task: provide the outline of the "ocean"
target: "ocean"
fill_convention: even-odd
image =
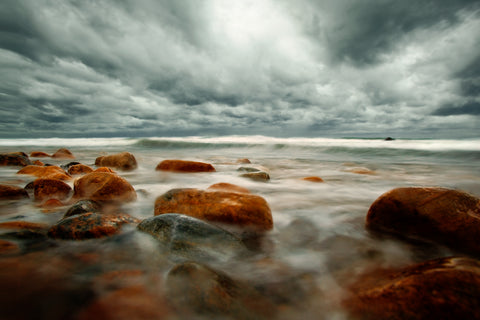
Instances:
[[[480,197],[480,139],[458,140],[373,139],[345,138],[279,138],[260,136],[238,136],[206,137],[190,137],[39,139],[0,139],[0,153],[23,151],[28,154],[33,151],[41,151],[51,154],[60,148],[67,148],[76,156],[75,161],[94,167],[96,157],[126,151],[131,152],[137,160],[139,168],[130,172],[117,172],[133,185],[138,195],[137,201],[124,205],[124,211],[137,218],[143,219],[153,216],[155,198],[173,188],[194,188],[205,189],[214,183],[227,182],[244,187],[267,200],[272,212],[274,229],[267,235],[265,249],[258,256],[245,260],[237,259],[211,264],[214,268],[255,285],[269,294],[276,294],[278,303],[286,305],[281,319],[315,319],[321,315],[327,319],[343,319],[347,317],[339,303],[346,283],[373,264],[384,267],[400,267],[426,259],[453,254],[448,250],[440,247],[420,252],[404,241],[392,238],[377,238],[365,230],[365,217],[370,205],[382,194],[396,187],[423,186],[436,186],[461,190]],[[91,240],[74,244],[66,242],[49,250],[56,255],[74,251],[100,250],[105,257],[122,245],[126,258],[99,258],[100,269],[139,269],[158,274],[162,280],[177,261],[155,257],[155,246],[146,238],[138,237],[131,241],[105,241],[95,246]],[[44,213],[30,201],[14,204],[1,204],[0,222],[18,219],[51,224],[56,222],[65,211]],[[178,159],[200,161],[212,164],[217,172],[209,173],[181,174],[155,171],[156,164],[166,159]],[[17,167],[0,167],[0,183],[23,186],[32,181],[32,176],[16,175]],[[267,182],[255,181],[242,177],[238,169],[243,166],[252,167],[268,173],[271,179]],[[90,283],[92,270],[87,268],[76,273],[76,281]],[[39,159],[50,164],[66,164],[68,160],[49,159]],[[308,182],[302,178],[316,176],[324,180],[320,183]],[[252,164],[238,164],[237,159],[248,158]],[[128,252],[136,252],[135,259],[128,258]],[[270,283],[275,283],[277,289],[271,289]],[[301,280],[291,285],[292,278]],[[127,228],[123,233],[136,232]],[[263,267],[257,266],[260,260],[264,262]],[[298,276],[309,274],[308,278]]]

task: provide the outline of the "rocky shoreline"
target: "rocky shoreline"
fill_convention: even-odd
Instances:
[[[186,319],[197,318],[258,319],[327,318],[336,311],[351,319],[402,319],[459,318],[480,319],[480,263],[477,236],[480,232],[480,199],[462,191],[435,187],[395,188],[380,196],[365,214],[365,229],[371,236],[369,242],[359,243],[353,239],[335,237],[319,243],[310,240],[317,230],[306,221],[295,220],[278,234],[281,244],[292,250],[327,250],[331,253],[327,265],[340,287],[337,292],[323,292],[317,274],[285,265],[269,253],[277,245],[270,235],[274,227],[275,213],[264,198],[241,186],[225,182],[212,185],[204,190],[189,187],[177,188],[157,196],[151,217],[144,219],[124,211],[124,205],[136,202],[139,193],[149,190],[135,190],[124,175],[137,169],[138,164],[134,155],[128,152],[99,156],[93,165],[76,162],[73,152],[63,148],[51,155],[41,151],[0,154],[0,165],[18,168],[10,183],[0,183],[0,199],[3,208],[12,208],[18,203],[32,202],[40,215],[50,215],[49,222],[26,221],[20,216],[0,221],[0,281],[3,293],[0,305],[4,319]],[[411,265],[385,269],[377,263],[382,257],[374,242],[389,237],[412,248],[412,252],[421,252]],[[216,171],[212,164],[186,160],[166,159],[150,170],[177,174],[209,174]],[[249,159],[238,159],[238,175],[260,184],[272,179],[268,173],[249,165]],[[33,180],[22,188],[15,183],[15,175],[27,175]],[[306,183],[326,183],[319,176],[303,177]],[[369,261],[368,267],[356,268],[358,261]],[[294,239],[288,236],[290,231],[303,235]],[[55,159],[61,165],[48,165],[48,159]]]

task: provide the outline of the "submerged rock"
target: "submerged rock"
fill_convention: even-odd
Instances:
[[[160,241],[165,250],[174,255],[182,257],[185,259],[206,261],[217,260],[225,261],[233,257],[247,252],[246,247],[242,244],[241,240],[231,233],[223,229],[198,219],[180,214],[164,214],[153,217],[143,220],[136,228],[151,235],[156,239]]]
[[[57,239],[74,240],[80,240],[105,237],[118,233],[123,225],[129,223],[138,223],[139,220],[130,216],[130,215],[121,213],[117,214],[102,214],[90,212],[84,214],[72,216],[61,220],[49,229],[48,234],[49,237]]]
[[[232,192],[225,192],[221,191],[213,192],[205,191],[197,189],[172,189],[156,199],[154,213],[156,215],[175,212],[185,214],[200,219],[217,223],[226,224],[250,229],[258,231],[267,231],[273,229],[273,221],[270,209],[266,201],[261,197],[256,195]]]
[[[266,182],[270,180],[270,177],[268,173],[264,172],[260,171],[262,172],[251,172],[243,174],[240,176],[243,177],[248,178],[255,181],[259,181]]]
[[[64,218],[79,214],[83,214],[89,212],[100,212],[102,207],[101,204],[95,201],[91,200],[80,200],[70,207],[67,211],[63,217]]]
[[[478,260],[460,257],[451,257],[432,260],[398,270],[377,270],[364,275],[349,288],[350,295],[343,303],[356,319],[480,319],[480,311],[478,307],[480,302],[480,264]]]
[[[23,153],[9,153],[5,154],[0,154],[0,166],[19,166],[23,167],[29,165],[31,165],[31,162],[27,155]]]
[[[64,200],[70,197],[72,189],[69,185],[64,182],[60,180],[50,179],[36,179],[33,183],[34,192],[34,196],[35,200],[39,201],[43,201],[51,199]]]
[[[54,179],[58,180],[67,181],[72,179],[63,169],[57,166],[42,166],[28,165],[23,168],[16,173],[19,174],[24,174],[31,175],[35,176],[39,178],[50,179]]]
[[[14,186],[6,185],[0,185],[0,200],[16,200],[25,198],[29,198],[28,192],[23,188]]]
[[[216,172],[215,168],[211,164],[207,163],[193,161],[177,160],[165,160],[157,165],[156,170],[159,171],[187,172],[193,173],[194,172]]]
[[[92,168],[86,165],[82,164],[77,164],[73,165],[68,168],[68,173],[71,175],[83,175],[94,171]]]
[[[170,270],[167,276],[166,284],[168,297],[174,307],[183,315],[187,317],[198,317],[198,315],[204,316],[208,318],[233,319],[270,319],[276,314],[276,309],[273,303],[254,288],[223,273],[201,264],[192,262],[187,262],[176,266]]]
[[[217,183],[208,187],[207,190],[216,191],[226,191],[242,193],[249,193],[251,192],[247,189],[240,186],[228,183]]]
[[[123,152],[113,155],[103,156],[96,158],[95,163],[96,166],[107,167],[113,167],[113,168],[125,171],[129,171],[133,170],[137,168],[137,162],[133,154],[127,152]]]
[[[302,178],[302,180],[311,182],[320,183],[324,182],[325,181],[321,178],[317,176],[308,176],[310,177],[306,177]]]
[[[480,250],[480,205],[480,199],[461,191],[442,188],[397,188],[382,195],[373,203],[369,209],[366,220],[366,226],[369,230],[384,232],[401,236],[432,241],[455,248],[479,254]]]
[[[106,172],[92,172],[76,180],[74,184],[74,198],[78,200],[82,199],[86,199],[102,201],[125,202],[135,201],[137,197],[135,190],[129,182],[123,178],[115,174]]]
[[[38,151],[33,151],[30,153],[30,157],[41,158],[45,158],[50,157],[52,156],[44,152]]]
[[[62,148],[58,150],[50,157],[54,158],[61,159],[74,159],[75,157],[69,150],[65,148]]]

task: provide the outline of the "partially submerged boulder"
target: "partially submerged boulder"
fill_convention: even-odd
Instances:
[[[75,157],[72,152],[65,148],[62,148],[58,150],[50,157],[54,158],[59,159],[74,159]]]
[[[430,241],[478,254],[480,250],[480,205],[480,199],[462,191],[442,188],[415,188],[400,188],[394,189],[380,196],[370,207],[366,219],[366,227],[371,230],[378,231],[405,237]]]
[[[52,179],[37,179],[33,182],[34,192],[34,196],[35,200],[40,201],[45,201],[50,199],[65,200],[70,197],[72,189],[69,185],[64,182],[60,180]]]
[[[118,233],[123,225],[129,223],[139,223],[138,219],[134,218],[127,214],[122,213],[114,214],[104,214],[89,212],[84,214],[76,215],[60,220],[57,224],[53,225],[48,232],[48,236],[55,239],[76,240],[80,240],[105,237]]]
[[[129,171],[133,170],[137,168],[137,162],[133,154],[127,152],[123,152],[113,155],[103,156],[96,158],[95,163],[96,166],[107,167],[112,167],[116,169],[125,171]]]
[[[208,187],[207,190],[212,191],[224,191],[231,192],[246,193],[250,193],[250,191],[246,188],[234,184],[226,183],[217,183]]]
[[[45,158],[50,157],[52,156],[44,152],[38,151],[33,151],[30,153],[30,157],[41,158]]]
[[[480,302],[480,261],[463,257],[451,257],[432,260],[397,270],[376,270],[362,276],[349,288],[350,296],[344,301],[344,305],[355,319],[452,319],[480,319],[480,310],[478,306]]]
[[[131,184],[125,179],[113,173],[103,172],[93,172],[83,176],[75,181],[74,186],[74,199],[77,200],[86,199],[102,201],[125,202],[135,201],[137,197],[135,191]]]
[[[156,170],[159,171],[185,172],[191,172],[189,173],[198,172],[216,172],[215,168],[210,164],[201,162],[194,161],[176,160],[165,160],[157,165]]]
[[[267,231],[273,229],[273,221],[270,209],[266,201],[261,197],[256,195],[233,192],[215,191],[205,191],[197,189],[173,189],[156,198],[154,213],[156,215],[167,213],[182,213],[203,220],[262,231]]]
[[[92,168],[86,165],[82,164],[77,164],[70,166],[68,169],[68,173],[73,176],[74,175],[83,175],[94,171]]]
[[[17,172],[17,174],[26,174],[35,176],[39,178],[50,179],[54,179],[58,180],[67,181],[72,179],[63,169],[57,166],[42,166],[28,165]]]
[[[25,198],[29,198],[28,192],[23,188],[9,185],[0,185],[0,200],[16,200]]]
[[[22,152],[18,152],[20,153],[12,153],[0,154],[0,166],[19,166],[23,167],[31,164],[31,162],[27,155]]]

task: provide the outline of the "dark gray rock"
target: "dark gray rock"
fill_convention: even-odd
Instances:
[[[74,215],[81,214],[89,212],[100,212],[102,207],[100,206],[102,205],[97,202],[92,200],[80,200],[68,209],[63,218],[66,218]]]
[[[221,228],[198,219],[181,214],[175,214],[164,214],[149,218],[144,220],[138,225],[138,229],[151,235],[161,242],[162,246],[171,256],[175,260],[180,258],[180,260],[189,259],[204,261],[211,261],[212,259],[218,261],[226,261],[233,257],[248,253],[248,249],[244,245],[240,239],[233,234]]]

